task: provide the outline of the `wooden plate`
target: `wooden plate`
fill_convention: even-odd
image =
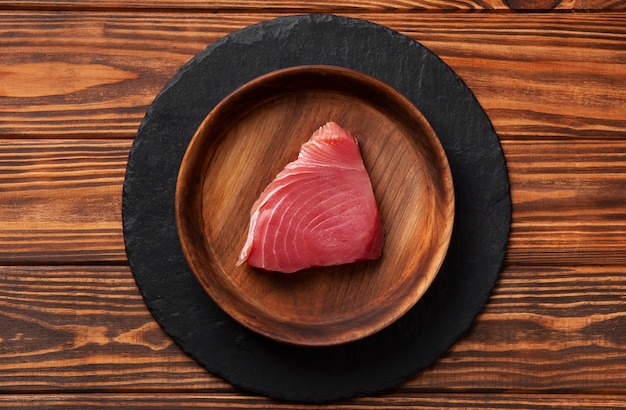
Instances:
[[[353,70],[330,66],[302,66],[279,70],[258,78],[236,90],[213,109],[193,136],[181,165],[176,188],[176,222],[183,253],[197,280],[217,304],[236,320],[251,329],[272,339],[297,345],[320,346],[344,343],[368,336],[395,321],[416,303],[434,279],[446,254],[454,220],[454,197],[451,174],[443,148],[431,127],[420,112],[402,95],[380,81]],[[358,138],[365,165],[370,175],[385,231],[385,245],[381,259],[325,268],[313,268],[287,275],[235,265],[246,238],[251,206],[263,189],[287,163],[295,159],[301,146],[317,128],[328,121],[335,121]]]

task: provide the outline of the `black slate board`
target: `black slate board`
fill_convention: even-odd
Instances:
[[[506,164],[499,141],[488,118],[465,83],[434,54],[417,42],[385,27],[366,21],[328,15],[287,16],[248,27],[222,38],[187,63],[154,100],[138,132],[129,156],[123,195],[123,218],[126,249],[132,271],[147,305],[157,321],[180,347],[208,370],[237,386],[261,394],[292,401],[322,402],[375,393],[397,385],[431,364],[467,330],[487,299],[499,273],[507,244],[511,213],[511,204]],[[263,74],[282,68],[308,64],[322,64],[343,66],[374,76],[401,91],[423,112],[439,136],[448,156],[454,179],[456,202],[455,227],[446,261],[432,287],[411,311],[389,327],[365,339],[340,346],[313,348],[285,345],[259,336],[238,324],[217,307],[196,282],[186,263],[179,244],[175,225],[174,196],[178,169],[188,143],[200,122],[221,99],[241,85]]]

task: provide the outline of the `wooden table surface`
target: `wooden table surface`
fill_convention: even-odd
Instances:
[[[471,88],[491,119],[502,144],[509,169],[513,207],[510,240],[502,272],[489,301],[469,331],[431,367],[389,392],[337,403],[328,407],[371,409],[412,407],[544,408],[548,406],[626,408],[626,2],[622,0],[356,0],[278,0],[269,5],[259,0],[106,0],[96,1],[8,0],[0,1],[0,407],[57,408],[117,407],[309,408],[249,394],[214,376],[183,353],[152,318],[136,286],[125,254],[121,214],[122,188],[129,149],[144,113],[158,92],[190,58],[221,37],[237,29],[281,15],[324,12],[367,19],[411,36],[440,56]]]

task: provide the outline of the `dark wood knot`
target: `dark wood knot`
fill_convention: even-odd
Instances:
[[[528,11],[533,10],[546,10],[553,9],[559,5],[560,0],[506,0],[506,2],[511,9],[516,10],[524,10]]]

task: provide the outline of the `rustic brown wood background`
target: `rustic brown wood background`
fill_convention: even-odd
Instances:
[[[248,394],[211,375],[180,351],[152,319],[135,285],[124,251],[121,216],[122,187],[128,151],[143,115],[156,94],[183,64],[213,41],[235,30],[283,14],[327,12],[368,19],[409,35],[434,51],[465,80],[489,115],[502,142],[510,173],[513,214],[511,237],[503,271],[490,300],[468,333],[430,368],[389,393],[333,404],[334,408],[544,408],[554,406],[581,408],[626,408],[626,0],[370,0],[278,0],[270,3],[252,0],[168,0],[0,1],[0,408],[166,407],[294,408],[294,405]]]

